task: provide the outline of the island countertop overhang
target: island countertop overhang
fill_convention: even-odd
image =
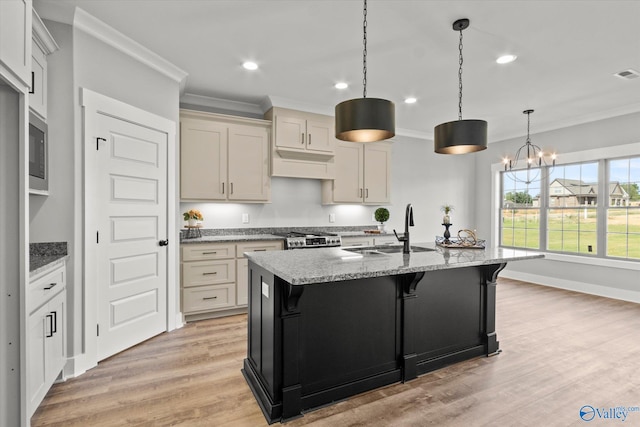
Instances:
[[[263,252],[250,252],[244,253],[250,261],[264,268],[292,285],[302,285],[406,274],[410,273],[495,264],[545,257],[540,253],[531,251],[501,248],[471,249],[444,248],[431,243],[419,243],[412,245],[433,250],[422,252],[413,252],[409,254],[397,253],[390,253],[371,255],[363,255],[341,248],[326,248]]]

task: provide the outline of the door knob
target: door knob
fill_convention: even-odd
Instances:
[[[167,240],[160,240],[159,242],[159,246],[167,246],[169,243],[169,241]]]

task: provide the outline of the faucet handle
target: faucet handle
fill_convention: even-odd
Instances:
[[[406,237],[403,232],[403,237],[399,237],[395,229],[393,229],[393,233],[394,233],[397,239],[397,240],[401,242],[406,241]]]

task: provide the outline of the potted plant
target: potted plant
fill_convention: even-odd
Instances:
[[[376,209],[374,213],[374,217],[377,222],[379,223],[378,228],[381,232],[385,232],[385,225],[384,223],[389,219],[390,215],[388,209],[384,208],[385,207],[381,207],[377,209]]]
[[[443,220],[443,224],[451,224],[450,212],[454,211],[454,206],[449,204],[443,204],[445,205],[441,206],[441,211],[444,212]]]
[[[188,226],[192,227],[196,226],[198,221],[202,221],[203,220],[203,216],[201,212],[199,210],[195,209],[191,209],[188,211],[183,213],[183,216],[184,220],[188,222]]]

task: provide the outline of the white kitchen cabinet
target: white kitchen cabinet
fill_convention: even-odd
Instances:
[[[32,10],[32,0],[0,0],[0,66],[10,72],[26,86],[31,86]]]
[[[391,144],[386,142],[362,143],[340,141],[337,145],[335,158],[336,172],[333,180],[325,180],[322,184],[322,200],[323,204],[340,203],[383,204],[390,202],[391,172]]]
[[[188,110],[182,110],[180,122],[181,128],[181,200],[216,201],[268,202],[270,198],[269,155],[269,123],[262,120],[246,119]]]
[[[182,261],[182,309],[187,321],[230,315],[246,312],[248,301],[248,262],[243,253],[254,251],[279,250],[283,249],[283,242],[279,240],[275,241],[267,241],[262,240],[238,243],[190,243],[181,245]]]
[[[308,178],[332,178],[334,173],[334,166],[335,144],[334,117],[274,107],[265,114],[265,118],[272,121],[272,176],[278,176]]]
[[[65,267],[64,263],[30,282],[28,300],[29,313],[26,338],[27,346],[27,367],[26,371],[27,381],[27,413],[29,417],[34,413],[51,386],[60,375],[66,363],[66,310]]]
[[[30,110],[40,117],[45,122],[47,118],[47,102],[48,80],[48,73],[47,56],[60,48],[59,47],[36,12],[33,10],[32,23],[32,46],[31,79],[29,97],[29,104]]]
[[[342,242],[342,246],[348,247],[355,246],[374,246],[374,238],[367,236],[352,236],[346,237],[344,236],[341,238]]]

